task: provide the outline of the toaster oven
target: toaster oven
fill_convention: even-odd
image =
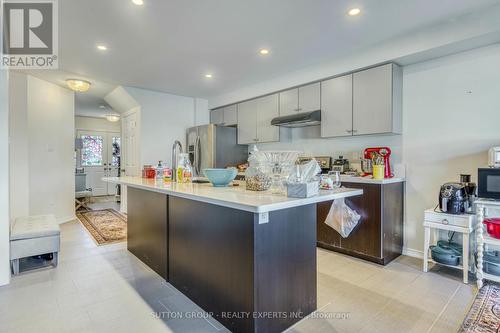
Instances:
[[[478,168],[478,197],[480,198],[500,200],[500,168]]]

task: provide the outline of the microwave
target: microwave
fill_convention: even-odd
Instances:
[[[478,168],[478,197],[480,198],[500,200],[500,168]]]

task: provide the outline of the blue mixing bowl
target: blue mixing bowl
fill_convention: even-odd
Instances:
[[[228,186],[230,182],[234,180],[238,172],[236,168],[229,168],[225,169],[215,168],[208,168],[203,170],[203,174],[207,177],[214,187],[223,187]]]

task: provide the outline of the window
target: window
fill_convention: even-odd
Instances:
[[[119,162],[121,147],[121,141],[120,137],[114,137],[113,135],[112,140],[112,160],[111,165],[115,167],[117,167],[119,166]]]
[[[99,166],[103,165],[103,136],[83,135],[81,136],[83,147],[81,150],[81,166]]]

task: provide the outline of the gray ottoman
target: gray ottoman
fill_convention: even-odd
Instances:
[[[27,217],[17,218],[11,226],[10,241],[10,257],[14,276],[19,274],[19,259],[22,258],[50,253],[53,253],[52,265],[57,266],[57,259],[60,248],[60,228],[53,215],[40,215]]]

